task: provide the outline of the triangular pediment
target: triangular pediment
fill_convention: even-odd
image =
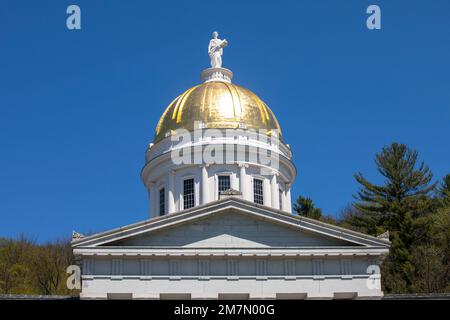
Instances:
[[[324,235],[319,235],[309,231],[301,230],[279,223],[236,210],[230,209],[225,212],[218,213],[158,231],[146,233],[107,244],[113,246],[134,246],[167,247],[214,248],[243,248],[274,247],[326,247],[356,245],[347,241]]]
[[[254,204],[244,200],[231,198],[218,201],[177,213],[157,218],[76,240],[71,243],[75,247],[140,247],[217,248],[285,248],[316,247],[320,248],[333,247],[353,247],[357,246],[372,247],[389,247],[389,242],[373,237],[317,221],[297,216]]]

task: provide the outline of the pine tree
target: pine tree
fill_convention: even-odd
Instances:
[[[299,215],[318,220],[322,218],[322,213],[321,209],[315,207],[315,206],[311,198],[300,196],[296,199],[296,201],[293,207],[294,211],[298,213]]]
[[[418,152],[410,149],[405,144],[392,143],[391,145],[383,148],[381,152],[377,154],[375,160],[378,171],[385,179],[383,184],[379,185],[368,182],[361,173],[356,174],[355,178],[360,185],[360,189],[355,198],[359,201],[353,205],[363,213],[364,221],[372,221],[375,227],[380,227],[385,230],[389,230],[392,243],[390,253],[383,266],[384,285],[387,292],[414,292],[417,288],[417,276],[420,267],[414,256],[414,251],[420,242],[427,224],[422,223],[421,219],[428,220],[436,208],[436,203],[431,196],[431,192],[435,190],[436,184],[431,182],[433,176],[429,168],[422,162],[418,162]]]
[[[342,227],[354,230],[360,232],[373,235],[378,235],[384,232],[384,228],[377,225],[377,221],[375,221],[376,216],[369,215],[358,210],[354,205],[350,204],[343,209],[339,214],[337,223]]]
[[[441,200],[441,202],[444,206],[446,205],[450,205],[450,174],[447,174],[447,175],[443,177],[443,180],[438,189],[437,195],[439,200]]]
[[[362,173],[355,174],[355,179],[362,186],[355,197],[358,201],[354,206],[359,210],[369,215],[373,216],[377,223],[391,230],[399,230],[407,212],[416,217],[429,210],[433,203],[429,199],[430,192],[435,189],[436,183],[431,183],[433,176],[429,168],[422,162],[418,165],[418,155],[417,151],[409,149],[405,144],[392,143],[391,145],[383,148],[381,152],[376,155],[375,161],[378,171],[385,179],[384,184],[378,185],[372,183],[365,179]]]

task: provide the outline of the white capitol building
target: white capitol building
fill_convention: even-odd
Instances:
[[[169,104],[157,124],[155,136],[146,153],[146,161],[141,173],[142,180],[149,193],[149,219],[112,230],[88,236],[74,235],[72,243],[74,253],[82,262],[82,299],[247,299],[378,298],[383,295],[380,286],[379,265],[390,249],[388,241],[292,214],[291,209],[291,186],[297,174],[289,145],[284,143],[280,126],[274,114],[259,97],[247,89],[232,83],[233,72],[221,67],[222,50],[227,44],[226,40],[220,40],[215,33],[209,47],[212,67],[202,72],[203,83],[188,89]]]

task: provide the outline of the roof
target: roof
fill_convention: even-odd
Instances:
[[[173,227],[177,225],[188,221],[231,210],[252,215],[303,230],[351,242],[357,245],[362,245],[366,247],[381,248],[389,248],[391,242],[368,235],[305,217],[295,215],[238,198],[230,197],[192,208],[163,216],[150,219],[118,228],[72,240],[72,247],[93,247],[154,231],[169,227]]]
[[[195,86],[187,90],[176,98],[166,109],[160,119],[156,128],[154,143],[157,143],[178,129],[185,129],[191,131],[196,129],[194,126],[195,122],[201,122],[207,128],[221,128],[236,129],[243,126],[247,129],[262,130],[266,130],[269,134],[273,129],[281,139],[281,128],[275,116],[269,107],[255,94],[249,90],[235,84],[219,81],[212,81]]]

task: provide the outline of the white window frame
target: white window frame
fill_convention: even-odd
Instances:
[[[254,180],[256,179],[261,181],[262,183],[262,192],[263,204],[261,205],[264,205],[266,200],[265,197],[265,180],[263,177],[257,176],[252,176],[251,182],[251,186],[252,202],[255,203],[256,203],[255,200]]]
[[[180,191],[180,206],[181,210],[185,210],[184,205],[184,184],[185,180],[187,180],[192,179],[193,181],[194,201],[194,203],[193,207],[197,206],[198,205],[197,200],[196,184],[196,180],[194,175],[186,175],[188,176],[184,176],[181,180]]]
[[[217,172],[219,173],[215,173],[214,177],[215,183],[215,200],[218,200],[219,196],[219,176],[229,176],[230,178],[230,188],[232,188],[233,184],[233,173],[231,172]]]

